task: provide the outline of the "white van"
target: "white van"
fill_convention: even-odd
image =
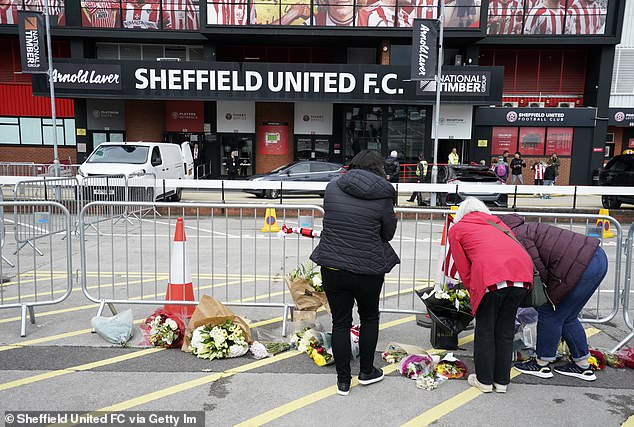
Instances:
[[[189,143],[185,142],[180,145],[165,143],[143,142],[107,142],[99,145],[79,168],[79,174],[81,178],[86,178],[107,175],[126,175],[131,186],[132,177],[146,174],[156,177],[155,189],[147,189],[151,200],[162,199],[174,201],[180,201],[182,188],[164,186],[162,179],[194,179],[194,163]],[[87,185],[91,185],[89,179],[84,181]]]

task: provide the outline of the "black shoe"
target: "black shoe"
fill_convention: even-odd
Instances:
[[[596,376],[590,367],[586,368],[582,368],[573,362],[565,365],[560,366],[553,368],[555,372],[566,376],[570,376],[575,377],[581,379],[585,381],[592,381],[596,380]]]
[[[531,375],[536,376],[542,378],[552,378],[553,376],[550,365],[542,366],[538,364],[536,360],[534,358],[522,363],[515,363],[514,366],[515,369],[522,373]]]
[[[361,372],[358,376],[358,380],[359,384],[363,385],[367,385],[375,383],[380,381],[384,378],[384,374],[382,370],[375,367],[370,374],[366,374]]]
[[[350,383],[348,382],[338,382],[337,385],[337,389],[338,387],[337,393],[340,395],[345,396],[349,394],[350,387]]]

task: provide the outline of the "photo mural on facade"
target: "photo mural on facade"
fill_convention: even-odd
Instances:
[[[608,0],[492,0],[489,4],[487,26],[487,33],[495,35],[511,34],[540,35],[555,35],[559,34],[576,35],[590,35],[605,34],[605,29]]]

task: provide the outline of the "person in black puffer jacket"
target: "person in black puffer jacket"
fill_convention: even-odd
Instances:
[[[348,172],[328,184],[325,191],[323,229],[319,243],[309,258],[321,267],[322,281],[332,313],[333,322],[332,345],[337,372],[338,391],[340,395],[348,395],[351,379],[350,359],[351,355],[350,330],[352,323],[352,310],[356,299],[361,324],[359,341],[360,355],[360,372],[358,378],[359,384],[366,385],[380,381],[383,377],[382,370],[374,367],[373,362],[379,331],[379,298],[385,274],[401,261],[389,243],[396,230],[397,220],[394,210],[393,201],[395,190],[385,178],[382,159],[373,151],[363,150],[351,160]]]
[[[578,318],[581,311],[601,283],[607,272],[608,264],[607,257],[597,238],[590,237],[551,225],[538,222],[525,223],[523,218],[514,214],[500,216],[501,220],[514,232],[531,257],[543,283],[547,286],[547,292],[550,302],[537,308],[538,314],[536,359],[514,365],[518,371],[543,378],[553,377],[550,364],[556,360],[556,353],[559,342],[562,336],[569,347],[573,362],[552,368],[556,373],[592,382],[597,378],[589,366],[588,358],[590,356],[585,332]]]

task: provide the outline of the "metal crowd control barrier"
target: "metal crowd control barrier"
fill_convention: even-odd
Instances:
[[[0,176],[42,176],[53,177],[55,176],[54,165],[50,164],[38,164],[31,162],[0,162]],[[71,177],[77,174],[80,165],[66,164],[60,164],[60,177]]]
[[[623,300],[622,305],[625,325],[631,330],[629,334],[612,349],[610,351],[613,353],[617,351],[631,340],[634,336],[634,322],[630,314],[630,307],[632,288],[632,275],[634,259],[634,221],[629,229],[629,230],[625,244],[626,255],[625,260],[626,267],[625,271],[624,288],[622,296]]]
[[[441,268],[446,252],[441,242],[446,215],[453,212],[449,210],[406,208],[396,208],[396,212],[399,217],[399,226],[391,243],[402,261],[386,277],[381,306],[381,311],[393,313],[404,313],[417,314],[425,311],[423,304],[416,295],[416,291],[433,285],[437,281],[442,279]],[[525,217],[527,221],[541,221],[584,234],[593,232],[597,219],[606,219],[611,221],[616,240],[614,262],[610,262],[610,268],[604,282],[595,293],[586,307],[585,312],[593,312],[590,317],[580,319],[588,323],[607,323],[617,315],[620,304],[619,296],[621,269],[621,249],[622,233],[620,224],[612,217],[599,215],[517,212],[518,215]],[[502,215],[512,213],[494,212]],[[410,224],[405,226],[408,219]]]
[[[76,177],[70,178],[46,178],[38,180],[19,181],[14,188],[14,199],[17,201],[28,201],[39,202],[55,201],[65,206],[74,218],[73,225],[76,226],[76,220],[81,204],[81,197],[79,193],[79,185]],[[32,247],[38,254],[43,255],[39,249],[35,246],[33,235],[37,236],[38,232],[28,228],[16,227],[16,239],[20,244],[16,252],[21,250],[24,246],[28,245]],[[38,219],[38,224],[42,227],[48,227],[52,225],[48,223],[55,218],[49,218],[43,213]],[[14,211],[16,223],[21,224],[23,213],[20,206],[16,206]],[[29,215],[28,210],[26,215]]]
[[[299,224],[304,221],[321,229],[322,208],[310,205],[218,204],[193,204],[137,203],[148,209],[155,206],[157,211],[143,218],[137,223],[117,222],[116,218],[105,215],[109,210],[125,209],[125,203],[100,202],[87,205],[80,214],[80,223],[95,223],[94,233],[82,226],[82,287],[89,300],[100,303],[99,315],[107,304],[114,313],[116,304],[139,304],[162,305],[169,275],[170,248],[176,216],[184,217],[188,240],[188,251],[194,277],[195,301],[182,304],[195,304],[205,290],[226,304],[260,307],[284,307],[285,318],[292,305],[283,282],[285,274],[308,260],[315,243],[312,239],[293,237],[279,240],[271,233],[263,234],[260,230],[264,222],[265,208],[275,208],[280,214],[280,223]],[[392,244],[402,262],[387,275],[382,295],[381,312],[424,314],[424,305],[416,295],[416,291],[429,287],[441,278],[440,267],[445,254],[440,244],[447,210],[408,208],[396,208],[400,221]],[[619,308],[622,234],[620,224],[612,217],[596,215],[519,212],[528,221],[540,221],[582,233],[593,232],[597,219],[610,219],[616,238],[615,246],[605,246],[611,260],[609,274],[585,308],[583,321],[589,323],[605,323],[614,318]],[[293,255],[289,254],[289,239],[292,243]],[[165,216],[159,218],[158,210]]]
[[[117,304],[166,305],[165,294],[171,272],[171,250],[177,216],[184,218],[188,260],[192,274],[195,301],[170,301],[170,304],[196,305],[205,292],[227,305],[283,309],[283,328],[285,332],[289,310],[293,305],[284,282],[285,275],[300,264],[305,263],[316,244],[314,240],[294,235],[282,239],[274,232],[262,233],[265,217],[276,215],[266,209],[275,209],[278,222],[296,226],[302,221],[306,224],[320,222],[324,212],[321,207],[310,205],[285,205],[202,203],[181,204],[169,203],[134,203],[134,205],[149,210],[156,208],[137,222],[118,221],[113,217],[108,219],[104,214],[111,210],[117,212],[124,211],[131,204],[114,202],[94,202],[85,206],[80,213],[81,279],[82,289],[87,299],[100,304],[98,315],[108,306],[114,315]],[[85,224],[94,224],[94,230],[87,228]]]
[[[3,228],[11,225],[15,230],[15,242],[4,238],[0,251],[15,250],[15,264],[6,270],[0,261],[0,276],[9,280],[0,286],[0,309],[21,308],[21,337],[26,336],[26,319],[28,310],[31,323],[35,323],[34,307],[57,304],[65,300],[72,293],[72,280],[71,215],[66,207],[56,202],[7,201],[0,203],[0,211],[3,212],[2,221]],[[19,252],[19,246],[29,241],[33,246],[36,241],[47,249],[48,256],[37,259],[35,253]],[[11,208],[14,212],[14,220],[4,213]],[[66,238],[60,239],[53,236],[62,234]]]

